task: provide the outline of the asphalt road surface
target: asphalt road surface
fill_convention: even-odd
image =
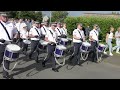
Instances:
[[[44,68],[42,67],[41,62],[44,58],[47,55],[45,53],[41,54],[39,56],[40,63],[36,63],[35,60],[31,60],[27,59],[28,58],[24,55],[20,55],[19,63],[18,64],[14,70],[10,73],[15,79],[120,79],[120,68],[119,63],[118,65],[112,62],[114,62],[115,61],[117,64],[119,61],[119,59],[120,55],[115,55],[112,57],[108,57],[104,58],[104,60],[100,63],[99,64],[91,62],[91,61],[84,62],[82,65],[83,66],[77,66],[79,65],[74,66],[71,70],[69,70],[65,67],[67,67],[67,64],[61,67],[60,68],[57,64],[58,69],[59,67],[59,72],[55,72],[51,70],[51,64],[52,63],[48,62],[46,67]],[[2,69],[3,69],[1,65],[0,70],[0,79],[2,79]],[[11,63],[11,67],[12,67],[14,63]],[[33,56],[35,57],[35,53]],[[69,56],[66,57],[66,58],[67,59]],[[114,61],[112,60],[114,59]]]

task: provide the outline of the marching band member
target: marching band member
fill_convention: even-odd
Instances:
[[[89,38],[91,45],[91,52],[89,53],[93,53],[92,59],[94,60],[92,60],[93,62],[97,62],[96,48],[98,47],[99,38],[98,40],[99,33],[98,30],[98,25],[96,24],[93,25],[93,30],[90,31]]]
[[[116,48],[116,53],[120,54],[119,50],[120,48],[120,28],[119,26],[118,31],[115,32],[116,44],[115,48],[114,46],[113,49],[114,51]]]
[[[47,52],[48,54],[44,61],[42,62],[42,66],[45,67],[45,63],[49,60],[51,59],[52,61],[52,70],[56,72],[59,72],[57,68],[56,69],[56,64],[54,55],[54,51],[56,46],[57,34],[55,30],[56,24],[54,23],[52,23],[50,28],[49,29],[49,30],[46,36],[45,35],[45,40],[50,43],[48,44],[47,48]]]
[[[20,36],[23,40],[22,45],[22,51],[25,55],[26,54],[28,46],[28,44],[25,44],[24,41],[28,39],[29,35],[29,33],[27,29],[27,25],[25,24],[21,26],[23,27],[22,28]]]
[[[43,22],[42,24],[41,31],[43,35],[46,35],[47,34],[48,26],[48,22]]]
[[[32,59],[31,56],[32,58],[32,55],[34,52],[36,50],[39,56],[39,52],[38,47],[41,34],[41,33],[38,27],[39,27],[39,22],[35,22],[34,24],[33,22],[33,27],[30,29],[29,36],[31,39],[31,49],[29,55],[29,59]],[[37,63],[39,63],[38,58],[35,60]]]
[[[60,37],[61,37],[63,33],[61,29],[61,23],[59,22],[58,21],[57,26],[55,29],[57,33],[57,36]]]
[[[72,55],[72,57],[71,55],[69,59],[71,64],[71,62],[73,59],[75,63],[77,59],[77,64],[80,65],[80,46],[81,46],[83,41],[85,41],[85,37],[84,33],[82,29],[82,24],[80,23],[78,24],[77,25],[77,30],[76,28],[73,32],[73,39],[74,47],[74,51]]]
[[[3,13],[0,15],[0,32],[1,30],[0,39],[0,43],[1,41],[0,46],[0,65],[3,61],[3,58],[6,45],[4,44],[6,40],[7,41],[14,40],[12,41],[16,42],[17,34],[17,32],[14,26],[13,27],[13,23],[12,25],[9,21],[8,23],[8,18],[7,14]],[[10,77],[8,72],[4,70],[4,67],[3,70],[3,78],[8,79],[12,79],[12,77]],[[6,60],[5,59],[4,64],[5,68],[8,69],[9,69],[10,63],[10,61]]]
[[[67,32],[66,23],[62,23],[64,24],[61,24],[61,28],[63,37],[66,38],[67,38]]]
[[[23,26],[25,26],[26,25],[27,27],[26,23],[22,20],[24,19],[19,19],[18,23],[16,23],[16,27],[19,33],[19,35],[20,37],[23,30]],[[19,38],[19,43],[18,43],[21,48],[22,48],[23,42],[22,38]]]
[[[104,51],[104,54],[107,54],[106,49],[107,51],[108,45],[109,47],[109,55],[112,56],[113,56],[112,51],[112,40],[114,37],[114,33],[113,35],[114,29],[113,27],[110,27],[110,31],[108,33],[107,31],[106,38],[106,44],[107,42],[106,47]]]

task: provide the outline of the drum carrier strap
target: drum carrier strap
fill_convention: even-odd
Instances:
[[[38,34],[40,38],[40,36],[41,36],[36,28],[35,29]]]
[[[10,36],[5,26],[0,22],[0,23],[3,27],[6,32],[6,33],[8,37],[10,41],[11,40]]]
[[[46,33],[46,31],[43,25],[44,32],[45,31]]]
[[[58,28],[57,28],[61,36],[61,34],[62,34]]]
[[[82,40],[83,38],[80,32],[79,31],[78,29],[78,31],[79,33],[81,37]]]

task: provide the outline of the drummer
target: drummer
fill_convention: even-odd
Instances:
[[[55,29],[57,33],[57,36],[60,37],[61,37],[63,33],[61,27],[61,23],[59,22],[58,21],[57,26]]]
[[[41,32],[43,36],[43,39],[47,33],[48,29],[48,22],[43,22],[42,24],[41,31]]]
[[[54,54],[55,49],[56,45],[57,38],[57,34],[55,30],[56,24],[55,23],[51,23],[51,27],[50,27],[48,32],[46,36],[45,35],[45,40],[50,43],[48,44],[47,49],[47,54],[48,54],[44,61],[42,62],[42,66],[45,67],[46,62],[51,59],[52,61],[52,70],[55,72],[59,72],[57,68],[56,69],[56,64]]]
[[[38,47],[40,38],[41,37],[41,33],[38,27],[39,27],[39,21],[38,23],[37,21],[33,23],[33,27],[30,29],[29,36],[31,40],[31,47],[29,55],[29,59],[32,59],[32,56],[35,50],[36,50],[39,56],[39,51]],[[38,58],[35,60],[37,64],[38,62],[39,64]]]
[[[97,60],[96,49],[98,46],[98,41],[99,39],[98,38],[99,34],[98,29],[98,25],[96,24],[93,25],[93,30],[91,30],[89,35],[89,39],[91,43],[91,50],[90,54],[92,51],[93,55],[92,58],[93,62],[96,62],[97,64]]]
[[[85,41],[85,37],[84,33],[82,29],[82,24],[80,23],[77,24],[77,30],[76,28],[73,32],[73,39],[74,47],[74,51],[72,55],[71,55],[69,59],[71,61],[69,62],[73,64],[72,61],[72,59],[75,63],[77,59],[77,64],[80,65],[80,46],[81,46],[83,41]]]
[[[64,24],[61,24],[61,29],[63,33],[62,33],[66,39],[67,37],[67,32],[66,23],[62,23]]]
[[[24,39],[23,40],[22,47],[22,53],[25,54],[26,54],[28,46],[29,45],[23,42],[28,39],[29,35],[29,31],[27,29],[27,25],[25,24],[23,25],[22,26],[22,30],[21,31],[20,38]]]
[[[8,23],[8,17],[6,13],[4,11],[2,14],[1,12],[0,19],[0,28],[1,32],[0,37],[0,64],[2,64],[3,60],[4,53],[6,45],[5,42],[6,41],[14,40],[12,41],[16,42],[16,39],[18,35],[18,33],[13,25],[13,23],[12,25],[9,21]],[[8,72],[4,70],[4,67],[3,70],[3,78],[8,79],[12,79],[12,77],[10,77]],[[4,64],[6,69],[9,69],[10,63],[10,61],[6,60],[5,59]]]

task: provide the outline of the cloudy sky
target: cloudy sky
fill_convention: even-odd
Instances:
[[[112,11],[67,11],[69,12],[69,16],[79,16],[85,13],[107,13],[105,14],[109,13],[112,13]],[[50,11],[42,11],[44,15],[45,14],[49,16],[50,16]],[[120,11],[113,11],[115,12],[119,12],[120,14]]]

